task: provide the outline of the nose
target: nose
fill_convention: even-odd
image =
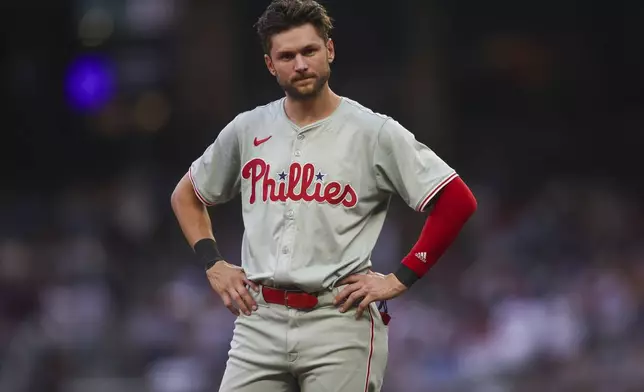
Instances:
[[[308,65],[305,60],[303,56],[298,54],[295,58],[295,70],[299,72],[302,72],[307,70],[308,69]]]

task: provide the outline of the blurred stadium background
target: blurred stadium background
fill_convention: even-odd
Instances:
[[[380,112],[394,116],[458,170],[477,195],[480,208],[452,249],[419,285],[391,303],[390,357],[384,392],[408,391],[475,392],[537,391],[644,392],[644,208],[640,134],[644,127],[644,7],[638,2],[419,0],[331,0],[324,2],[337,22],[334,36],[338,53],[331,88]],[[0,239],[0,392],[215,392],[226,361],[233,319],[209,288],[200,266],[196,265],[170,210],[169,195],[181,175],[236,113],[265,103],[283,94],[265,69],[252,26],[268,0],[78,0],[74,1],[6,0],[1,4],[2,60]],[[391,273],[416,238],[424,219],[395,199],[373,258],[377,271]],[[242,229],[238,201],[212,209],[216,236],[229,260],[238,264]]]

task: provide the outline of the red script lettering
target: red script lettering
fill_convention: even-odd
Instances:
[[[269,200],[274,202],[287,200],[326,203],[333,205],[341,204],[348,208],[354,207],[358,200],[356,192],[350,184],[343,185],[335,180],[324,184],[320,181],[316,181],[315,168],[313,164],[309,163],[302,165],[296,162],[291,164],[288,171],[288,180],[277,181],[269,176],[270,170],[270,164],[260,158],[256,158],[247,162],[242,168],[241,177],[251,181],[251,193],[248,201],[253,205],[260,196],[263,203]],[[260,188],[261,195],[256,194]]]

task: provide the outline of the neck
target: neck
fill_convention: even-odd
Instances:
[[[286,95],[285,109],[287,116],[295,123],[300,126],[308,125],[327,117],[333,113],[337,107],[341,98],[330,89],[327,85],[318,95],[306,100],[295,100]]]

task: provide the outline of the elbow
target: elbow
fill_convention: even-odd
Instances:
[[[171,194],[170,199],[171,209],[172,207],[173,212],[177,213],[178,207],[180,203],[181,195],[180,197],[180,192],[178,187],[176,187]]]
[[[455,211],[461,218],[459,219],[467,220],[475,213],[478,207],[477,201],[471,190],[459,176],[445,186],[440,199],[444,199],[444,203],[448,205],[450,210]]]
[[[474,195],[468,187],[469,194],[468,197],[468,201],[469,215],[471,216],[477,211],[478,207],[478,203]]]
[[[171,194],[170,199],[170,203],[173,210],[174,211],[176,212],[176,209],[179,202],[179,193],[176,187]]]
[[[462,197],[464,209],[468,219],[477,211],[478,207],[478,203],[473,193],[469,187],[464,183],[462,183],[462,191],[463,197]]]
[[[185,183],[186,177],[184,176],[179,182],[171,194],[170,198],[170,202],[172,209],[176,214],[179,210],[180,206],[184,201],[186,197],[186,188]]]

